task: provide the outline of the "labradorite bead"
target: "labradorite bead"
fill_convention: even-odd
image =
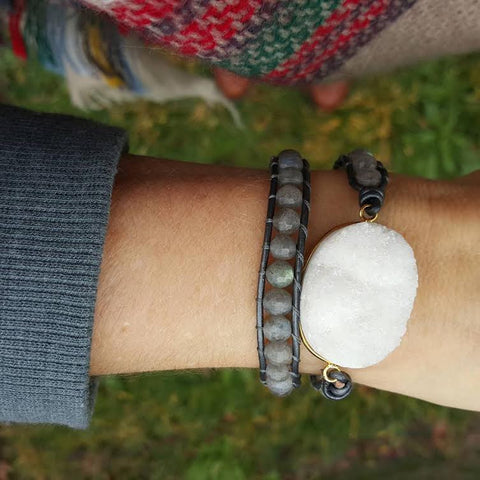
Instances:
[[[270,251],[272,255],[275,259],[288,260],[294,258],[296,251],[296,245],[294,241],[290,236],[282,234],[277,234],[271,242],[270,247]]]
[[[291,376],[285,380],[279,382],[272,380],[267,377],[267,385],[270,390],[274,395],[282,397],[288,395],[293,389],[293,382]]]
[[[278,176],[278,181],[280,185],[290,184],[297,185],[303,185],[303,175],[301,171],[295,168],[284,168],[279,171]]]
[[[290,208],[279,208],[275,214],[273,218],[273,225],[279,232],[287,234],[291,234],[298,230],[300,226],[300,218],[297,212]]]
[[[263,301],[263,305],[266,310],[272,315],[283,315],[290,312],[292,305],[292,299],[291,295],[287,291],[277,288],[273,288],[265,294]]]
[[[266,372],[267,380],[270,380],[274,382],[280,382],[288,379],[291,375],[288,365],[275,365],[267,365]]]
[[[270,341],[286,341],[291,335],[291,322],[287,318],[282,315],[273,315],[266,321],[263,328],[264,336]]]
[[[296,150],[287,149],[279,153],[278,157],[279,169],[288,168],[295,168],[301,170],[303,169],[303,162],[300,154]]]
[[[377,186],[381,181],[381,174],[377,169],[377,161],[373,155],[364,150],[356,150],[348,154],[351,160],[355,178],[360,185],[365,186]]]
[[[302,202],[302,193],[300,189],[293,185],[288,184],[281,187],[277,192],[276,197],[276,201],[279,206],[284,207],[297,208],[301,206]]]
[[[377,161],[373,155],[369,152],[365,150],[361,149],[357,149],[348,153],[347,157],[348,156],[351,161],[355,172],[357,169],[372,168],[376,168]]]
[[[363,186],[369,186],[373,187],[379,185],[381,181],[381,173],[377,170],[362,170],[355,174],[355,177],[358,183]]]
[[[269,342],[265,347],[265,356],[267,360],[270,364],[277,365],[289,365],[292,360],[292,347],[286,342]]]
[[[266,277],[269,283],[273,286],[279,288],[284,288],[291,284],[293,281],[294,274],[292,266],[287,262],[282,260],[278,260],[269,265],[266,270]]]

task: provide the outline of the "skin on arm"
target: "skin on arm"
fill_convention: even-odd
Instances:
[[[94,325],[90,374],[98,375],[181,369],[235,367],[258,368],[256,344],[256,292],[269,186],[268,170],[212,166],[127,155],[121,160],[115,184],[99,283]],[[347,369],[354,382],[458,408],[480,411],[480,171],[453,181],[433,181],[392,174],[378,222],[396,230],[404,236],[415,252],[419,274],[419,288],[406,334],[398,348],[379,364],[364,369]],[[339,224],[358,221],[358,195],[348,184],[343,171],[312,171],[312,201],[306,257],[325,233]],[[302,346],[300,367],[303,373],[318,373],[324,365]]]

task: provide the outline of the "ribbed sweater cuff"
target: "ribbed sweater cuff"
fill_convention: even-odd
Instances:
[[[126,135],[122,130],[67,116],[36,113],[13,107],[0,105],[0,421],[61,424],[80,429],[87,428],[93,410],[97,380],[88,376],[94,311],[98,278],[110,206],[112,187],[118,161],[126,145]]]

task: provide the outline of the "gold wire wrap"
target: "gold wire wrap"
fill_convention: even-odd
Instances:
[[[328,376],[329,370],[336,370],[341,372],[341,369],[335,364],[327,360],[317,353],[309,343],[306,339],[301,326],[301,321],[299,330],[302,341],[307,349],[317,358],[321,360],[327,364],[322,371],[322,375],[325,380],[330,383],[334,383],[338,381]]]

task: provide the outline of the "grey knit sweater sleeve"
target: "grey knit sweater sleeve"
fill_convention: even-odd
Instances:
[[[118,160],[126,145],[126,134],[118,129],[67,116],[35,113],[9,106],[0,106],[0,422],[54,423],[81,429],[88,427],[94,404],[97,380],[88,375],[96,291],[110,204],[112,186]]]

